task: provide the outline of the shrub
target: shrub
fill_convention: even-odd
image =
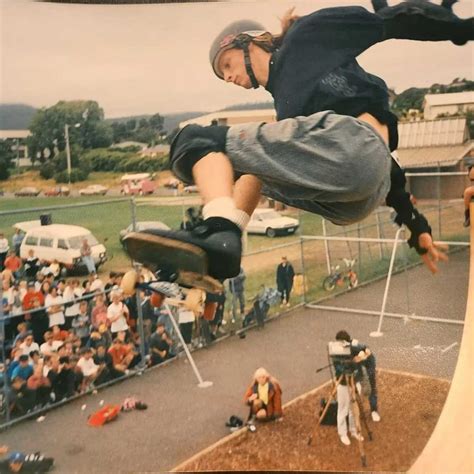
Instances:
[[[73,183],[86,180],[88,176],[88,172],[82,169],[76,168],[72,168],[70,178],[71,183]],[[54,177],[57,183],[69,183],[69,178],[67,170],[63,170],[55,174]]]
[[[40,172],[39,170],[40,176],[44,179],[51,179],[54,175],[57,170],[56,169],[53,163],[44,163],[40,168]]]

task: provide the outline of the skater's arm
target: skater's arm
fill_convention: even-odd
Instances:
[[[432,273],[437,272],[437,262],[440,260],[446,261],[448,257],[443,253],[444,247],[433,243],[431,235],[431,228],[426,218],[415,208],[410,199],[410,195],[405,189],[406,180],[403,170],[393,160],[392,164],[391,181],[391,188],[386,200],[387,205],[393,208],[397,213],[395,221],[400,227],[403,223],[410,230],[411,235],[408,241],[409,246],[416,250]]]

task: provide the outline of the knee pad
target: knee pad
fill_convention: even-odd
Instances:
[[[175,175],[185,183],[189,184],[193,183],[192,168],[203,157],[212,152],[225,152],[226,138],[229,127],[225,126],[209,126],[205,127],[197,125],[188,125],[181,130],[175,137],[172,142],[170,150],[170,166]]]

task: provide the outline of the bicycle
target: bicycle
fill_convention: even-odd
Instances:
[[[353,269],[356,259],[351,260],[344,258],[342,258],[346,268],[345,270],[341,270],[339,265],[332,267],[332,271],[331,274],[324,278],[322,286],[325,291],[332,291],[338,286],[342,286],[347,285],[349,289],[357,288],[358,282],[358,275]]]

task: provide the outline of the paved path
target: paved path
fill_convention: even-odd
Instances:
[[[306,309],[293,311],[269,324],[262,330],[251,330],[245,339],[230,338],[193,354],[204,378],[213,381],[213,387],[205,389],[199,389],[188,362],[182,359],[120,384],[50,412],[41,424],[34,421],[24,422],[1,434],[2,441],[15,450],[32,451],[39,450],[56,458],[57,472],[81,472],[166,471],[228,434],[224,424],[231,414],[247,416],[241,397],[256,367],[264,366],[279,378],[283,387],[283,397],[286,402],[326,381],[330,374],[326,371],[316,374],[315,369],[327,364],[326,345],[339,329],[345,328],[355,337],[369,344],[377,356],[379,367],[409,371],[441,377],[453,377],[463,327],[437,323],[405,322],[388,318],[384,324],[384,338],[371,339],[368,334],[376,328],[377,318]],[[432,277],[421,267],[410,270],[410,278],[416,298],[416,310],[419,314],[462,319],[465,312],[468,272],[467,251],[452,256],[450,265],[444,267],[440,275]],[[86,426],[86,415],[98,408],[101,398],[108,403],[119,403],[130,394],[141,397],[150,405],[147,411],[121,414],[117,421],[98,430]],[[378,283],[336,299],[342,305],[371,303],[376,308],[382,300],[383,283]],[[394,276],[389,307],[394,310],[405,289],[405,275]],[[379,409],[383,417],[383,399]],[[82,404],[87,404],[87,410],[81,411]],[[459,343],[445,351],[454,342]]]

